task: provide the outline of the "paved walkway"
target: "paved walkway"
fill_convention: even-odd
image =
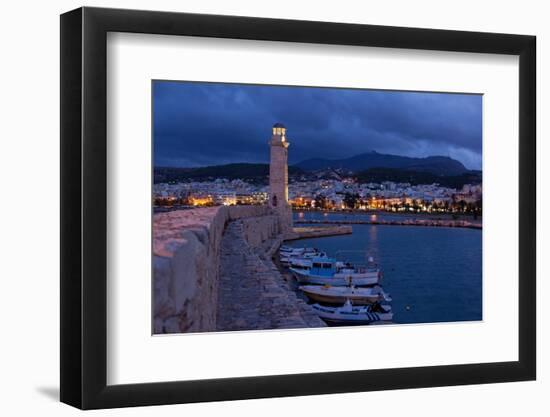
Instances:
[[[218,298],[217,331],[223,331],[323,327],[327,326],[304,301],[298,298],[295,292],[288,285],[269,257],[263,256],[263,250],[254,251],[248,245],[243,236],[242,222],[234,221],[228,224],[224,233],[221,244],[220,277]],[[275,241],[267,241],[264,246],[268,249]]]

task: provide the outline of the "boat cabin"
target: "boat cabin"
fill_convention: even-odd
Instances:
[[[327,276],[328,277],[333,276],[336,272],[336,260],[332,258],[320,257],[312,258],[312,262],[310,272],[311,275]]]

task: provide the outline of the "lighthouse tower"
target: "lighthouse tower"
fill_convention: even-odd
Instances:
[[[286,139],[286,127],[280,123],[276,123],[272,129],[272,137],[270,141],[270,161],[269,184],[269,205],[278,215],[280,219],[281,230],[284,235],[289,235],[292,231],[292,217],[291,208],[288,202],[288,149],[289,143]]]

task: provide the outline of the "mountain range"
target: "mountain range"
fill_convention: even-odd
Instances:
[[[375,151],[371,151],[343,159],[329,159],[315,158],[302,161],[293,166],[305,171],[316,171],[330,169],[341,169],[353,172],[359,172],[374,168],[388,168],[419,172],[425,172],[437,175],[448,176],[460,175],[470,171],[460,162],[447,156],[432,156],[421,158],[410,157],[379,153]]]
[[[481,171],[468,170],[461,162],[449,157],[441,156],[433,156],[422,158],[416,158],[385,154],[381,154],[373,151],[342,159],[324,159],[318,158],[305,160],[288,168],[290,179],[297,181],[327,179],[339,179],[349,176],[353,176],[360,182],[380,182],[384,181],[407,182],[414,184],[424,184],[439,183],[443,185],[458,188],[467,183],[481,183]],[[258,184],[267,184],[269,172],[269,164],[261,163],[235,163],[222,165],[191,168],[165,167],[154,167],[154,182],[211,181],[221,178],[232,180],[239,179]]]

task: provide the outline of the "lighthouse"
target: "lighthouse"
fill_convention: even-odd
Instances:
[[[279,216],[281,228],[281,232],[285,235],[292,233],[292,217],[291,208],[288,202],[288,151],[289,143],[286,138],[286,127],[280,123],[275,123],[272,129],[272,137],[270,141],[270,159],[269,182],[269,204],[275,213]]]

